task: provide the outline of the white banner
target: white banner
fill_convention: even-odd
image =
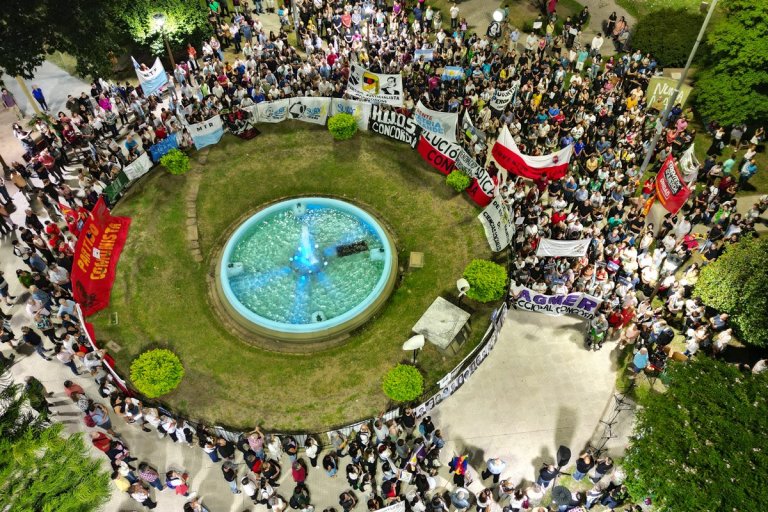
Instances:
[[[331,98],[319,97],[301,97],[290,99],[290,105],[287,118],[316,124],[325,125],[329,113],[331,102]]]
[[[378,134],[386,136],[395,140],[409,144],[414,149],[420,138],[420,128],[412,118],[394,111],[383,108],[377,105],[372,105],[369,120],[369,130]]]
[[[542,238],[539,243],[536,254],[536,256],[561,257],[580,257],[585,256],[591,242],[592,238],[577,240],[557,240]]]
[[[406,508],[405,507],[405,501],[400,501],[398,502],[383,508],[377,510],[376,512],[405,512]]]
[[[140,64],[132,57],[131,57],[139,82],[145,95],[149,95],[161,89],[168,81],[167,75],[159,58],[156,59],[151,68],[146,69],[142,69]]]
[[[346,113],[352,115],[357,120],[358,128],[361,130],[368,130],[368,124],[371,111],[371,105],[365,102],[354,100],[348,100],[336,98],[332,98],[330,116],[340,113]]]
[[[435,133],[452,142],[456,142],[456,132],[458,121],[458,113],[447,113],[433,110],[426,108],[420,100],[413,112],[413,118],[417,125],[421,126],[423,130],[433,133]]]
[[[472,178],[478,178],[485,173],[486,173],[484,168],[462,148],[455,161],[456,167],[463,171]]]
[[[491,108],[499,112],[503,112],[507,105],[511,102],[513,98],[515,93],[515,88],[507,90],[496,90],[489,104]]]
[[[402,107],[404,98],[403,90],[402,77],[400,74],[381,74],[372,72],[357,64],[352,64],[346,91],[350,96],[376,104],[384,104],[398,107]]]
[[[290,99],[282,99],[269,102],[264,102],[257,104],[258,116],[258,122],[271,123],[277,123],[281,122],[287,118],[290,105]]]
[[[553,316],[570,315],[576,315],[588,320],[593,319],[602,301],[602,299],[580,292],[575,292],[567,294],[549,295],[540,294],[534,291],[524,287],[517,295],[513,302],[516,308],[523,310],[542,313]]]
[[[153,164],[149,157],[147,152],[144,152],[136,159],[124,168],[123,171],[131,181],[137,179],[147,173],[151,168]]]
[[[224,134],[223,124],[220,116],[217,115],[209,119],[200,123],[193,124],[188,126],[189,132],[193,140],[195,146],[198,150],[204,147],[218,143]]]
[[[482,224],[490,247],[492,251],[498,252],[507,247],[514,236],[514,227],[508,206],[507,207],[497,195],[481,213],[478,218]]]
[[[679,168],[683,176],[684,181],[690,185],[697,181],[698,173],[700,167],[700,163],[695,156],[694,152],[695,148],[695,144],[691,144],[690,148],[682,154],[679,160]]]

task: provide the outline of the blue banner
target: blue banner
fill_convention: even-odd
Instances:
[[[160,159],[163,156],[171,150],[179,147],[178,143],[178,139],[176,134],[170,134],[164,139],[149,148],[149,152],[151,156],[153,162],[157,163]]]
[[[203,122],[194,124],[187,126],[196,148],[198,150],[204,147],[218,143],[224,133],[222,120],[218,115]]]

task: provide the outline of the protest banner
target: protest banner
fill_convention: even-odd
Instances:
[[[423,131],[416,149],[425,161],[441,173],[446,175],[455,169],[455,161],[461,151],[461,147],[436,134]]]
[[[103,193],[107,198],[111,204],[114,204],[120,196],[125,188],[129,183],[131,181],[124,171],[120,171],[115,177],[108,186],[104,189]]]
[[[375,104],[384,104],[399,107],[403,106],[404,97],[403,92],[402,76],[399,74],[381,74],[370,71],[356,64],[352,64],[351,67],[346,91],[350,96]]]
[[[414,148],[419,140],[420,128],[413,119],[405,115],[390,110],[386,110],[377,105],[372,105],[369,120],[369,130],[373,132],[407,144]]]
[[[678,83],[677,79],[661,77],[652,77],[649,81],[648,86],[646,91],[647,105],[652,108],[660,112],[666,109],[676,88]],[[684,84],[681,88],[676,101],[679,105],[684,105],[693,88]]]
[[[131,58],[139,82],[145,95],[150,95],[156,92],[166,85],[168,81],[167,75],[159,58],[156,58],[151,68],[143,69],[141,65],[132,57]]]
[[[480,141],[485,143],[486,139],[486,134],[482,131],[476,128],[472,122],[471,118],[466,110],[465,110],[462,120],[461,128],[462,132],[472,142]]]
[[[539,242],[537,249],[536,256],[559,257],[580,257],[585,256],[591,242],[592,238],[577,240],[557,240],[542,238]]]
[[[145,174],[152,168],[153,164],[146,152],[145,152],[124,168],[123,172],[130,181],[136,180]]]
[[[332,98],[330,116],[340,113],[346,113],[352,115],[357,120],[358,128],[361,130],[368,130],[368,126],[371,109],[371,105],[365,102],[354,100],[348,100],[337,98]]]
[[[516,175],[535,180],[545,175],[552,180],[560,179],[566,174],[573,147],[570,145],[554,153],[538,156],[523,155],[518,148],[507,126],[504,125],[501,135],[492,148],[492,156],[500,166]]]
[[[527,288],[523,287],[513,300],[514,306],[518,309],[546,314],[552,316],[575,315],[587,320],[593,319],[602,301],[602,299],[580,292],[576,292],[565,294],[549,295],[541,294]]]
[[[84,225],[75,247],[71,278],[74,299],[81,307],[84,315],[88,316],[106,307],[109,303],[110,294],[114,282],[116,266],[127,237],[131,219],[127,217],[113,217],[109,211],[102,196],[98,201]]]
[[[217,115],[203,122],[194,124],[188,126],[188,130],[191,136],[195,146],[198,150],[210,145],[217,144],[224,134],[222,119]]]
[[[481,213],[478,218],[483,226],[491,251],[498,252],[507,247],[513,238],[515,230],[510,213],[508,208],[499,197],[495,197]]]
[[[418,62],[418,61],[422,60],[425,62],[429,62],[433,61],[434,57],[434,49],[416,49],[414,53],[414,60]]]
[[[290,99],[290,106],[288,112],[288,118],[315,124],[325,125],[328,115],[331,103],[331,98],[298,97]]]
[[[471,184],[466,190],[467,193],[474,202],[482,207],[488,206],[495,195],[496,183],[495,179],[490,176],[484,168],[478,177],[473,179]]]
[[[656,194],[660,202],[665,209],[671,213],[676,214],[687,200],[690,194],[690,190],[686,184],[674,161],[674,157],[670,154],[665,161],[660,169],[656,179]]]
[[[151,156],[152,162],[159,163],[160,158],[173,149],[179,148],[177,134],[170,134],[166,137],[149,148],[149,152]]]
[[[440,135],[451,142],[456,142],[456,132],[458,121],[458,113],[449,113],[432,110],[425,107],[420,100],[413,112],[413,119],[423,130]]]
[[[258,122],[271,123],[279,123],[286,119],[288,115],[288,110],[290,107],[290,100],[288,99],[275,100],[277,101],[264,102],[257,104]]]
[[[221,117],[223,122],[229,132],[244,140],[249,140],[260,134],[259,130],[255,126],[255,118],[259,115],[254,106],[245,108],[236,108],[232,110],[222,110]]]
[[[516,90],[514,88],[506,90],[496,90],[489,104],[491,108],[498,112],[503,112],[506,107],[510,104],[515,94]]]

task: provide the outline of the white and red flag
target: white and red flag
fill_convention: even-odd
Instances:
[[[539,156],[529,156],[521,153],[506,125],[492,149],[492,156],[500,166],[517,175],[534,180],[539,179],[543,175],[547,175],[551,180],[560,179],[567,173],[569,161],[573,151],[571,145],[555,153]]]

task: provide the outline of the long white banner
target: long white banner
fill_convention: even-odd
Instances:
[[[553,316],[570,315],[575,315],[590,320],[594,317],[602,301],[602,299],[583,293],[575,292],[567,294],[547,295],[541,294],[527,288],[523,287],[516,296],[513,302],[516,308],[523,310],[542,313]]]
[[[514,235],[514,227],[509,209],[502,201],[497,195],[478,217],[483,226],[491,251],[498,252],[508,246]]]
[[[357,120],[358,128],[361,130],[368,130],[368,126],[371,109],[371,104],[362,101],[333,98],[331,105],[331,111],[329,115],[334,115],[340,113],[346,113],[352,115]]]
[[[402,75],[398,74],[381,74],[372,72],[357,64],[352,64],[346,91],[350,96],[376,104],[384,104],[399,107],[403,106],[404,95],[403,92]]]
[[[456,142],[456,133],[458,121],[458,113],[448,113],[433,110],[426,108],[420,100],[413,112],[413,119],[423,130],[440,135],[451,142]]]
[[[290,99],[290,106],[288,112],[288,118],[315,124],[325,125],[329,112],[331,104],[331,99],[323,97],[299,97]]]
[[[217,115],[209,119],[200,123],[193,124],[188,126],[189,132],[193,140],[195,146],[198,150],[204,147],[218,143],[224,134],[223,124],[220,116]]]
[[[577,240],[557,240],[542,238],[540,241],[537,249],[536,256],[563,257],[581,257],[585,255],[591,242],[592,238]]]

